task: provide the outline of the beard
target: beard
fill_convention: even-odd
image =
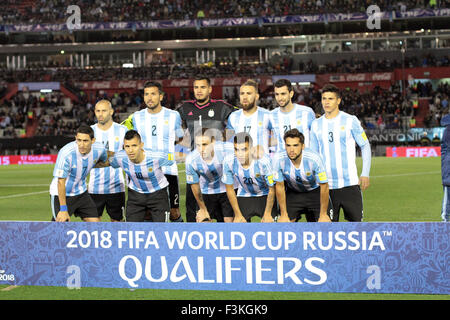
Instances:
[[[150,103],[145,102],[147,103],[145,103],[147,108],[151,110],[153,110],[157,108],[158,106],[158,104],[156,104],[152,105],[150,101]]]
[[[302,152],[298,153],[300,154],[297,154],[292,158],[290,154],[288,154],[289,159],[293,161],[296,161],[300,156],[301,158]]]
[[[196,98],[197,103],[201,105],[204,104],[209,100],[209,96],[204,97],[206,98],[200,99]]]
[[[247,104],[245,104],[241,103],[242,109],[247,110],[249,110],[253,108],[256,104],[256,99],[252,101]]]
[[[289,103],[291,101],[287,101],[283,104],[277,102],[278,106],[282,108],[286,107]]]

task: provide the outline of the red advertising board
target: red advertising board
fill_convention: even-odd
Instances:
[[[56,162],[57,155],[55,154],[53,155],[16,155],[0,156],[0,165],[10,165],[17,164],[21,165],[28,164],[52,164]]]
[[[441,155],[441,148],[439,147],[386,147],[386,157],[440,157]]]
[[[403,76],[405,80],[420,79],[439,79],[446,78],[450,77],[450,67],[421,67],[417,68],[407,68],[403,70],[401,69],[394,69],[395,76],[395,80],[401,80]]]
[[[112,80],[110,81],[87,81],[78,83],[82,90],[98,90],[121,89],[143,89],[143,86],[146,80]],[[211,86],[240,86],[250,78],[242,77],[235,77],[233,78],[211,78]],[[168,79],[164,80],[154,80],[161,83],[164,88],[170,87],[183,88],[192,88],[194,79]],[[261,88],[263,90],[267,87],[272,85],[272,77],[266,76],[257,77]]]

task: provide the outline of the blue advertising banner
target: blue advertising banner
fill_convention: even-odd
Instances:
[[[332,13],[284,16],[268,17],[255,17],[233,18],[209,19],[164,20],[152,21],[134,21],[112,22],[81,22],[79,30],[131,30],[150,29],[183,28],[220,27],[271,24],[284,24],[333,22],[340,21],[362,21],[367,20],[369,16],[365,13]],[[446,17],[450,15],[450,9],[445,8],[439,9],[413,9],[405,12],[395,11],[391,11],[379,12],[379,19],[384,20],[416,18]],[[44,32],[51,31],[55,32],[66,31],[70,31],[66,23],[52,24],[42,24],[28,24],[6,25],[0,25],[0,32]]]
[[[450,294],[450,224],[441,222],[413,223],[247,223],[231,224],[219,223],[110,223],[0,222],[0,284],[51,286],[129,288],[268,291],[394,293]]]

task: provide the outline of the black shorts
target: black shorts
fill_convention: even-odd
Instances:
[[[98,194],[90,193],[90,196],[94,202],[97,208],[98,216],[101,217],[106,206],[106,210],[111,219],[118,221],[121,221],[123,218],[123,213],[125,205],[125,192],[118,192],[120,193],[104,194]]]
[[[309,222],[317,222],[319,218],[320,214],[320,187],[315,189],[307,192],[297,192],[289,188],[286,189],[286,205],[289,219],[297,221],[301,219],[301,214],[305,214],[306,220]],[[332,210],[332,205],[329,197],[328,211],[327,212],[330,217]]]
[[[165,176],[169,184],[168,187],[168,191],[170,202],[170,208],[179,208],[179,188],[178,177],[179,176],[166,174]]]
[[[148,208],[151,213],[151,221],[156,222],[169,222],[170,209],[169,202],[168,192],[167,187],[151,193],[140,193],[128,188],[128,197],[126,209],[126,222],[143,222]]]
[[[224,217],[234,217],[234,213],[226,193],[220,193],[216,194],[202,194],[203,199],[209,213],[211,219],[215,219],[218,222],[224,222]]]
[[[267,196],[259,196],[257,197],[237,197],[238,204],[244,218],[249,222],[253,216],[263,217],[266,206]],[[275,200],[272,209],[272,217],[274,218],[278,215],[277,210],[277,205]]]
[[[342,188],[330,190],[330,196],[333,206],[333,212],[330,217],[333,222],[339,221],[339,216],[340,210],[342,207],[344,214],[344,218],[348,221],[355,222],[359,222],[363,220],[363,206],[362,195],[359,184],[352,186]]]
[[[73,196],[66,196],[66,204],[68,208],[69,217],[70,216],[74,215],[82,219],[87,218],[97,218],[99,217],[96,206],[94,202],[87,191],[79,195]],[[54,222],[60,209],[59,197],[52,195],[51,196],[52,222],[53,220]]]

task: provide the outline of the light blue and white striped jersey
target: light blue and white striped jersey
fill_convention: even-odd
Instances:
[[[269,152],[269,142],[270,132],[272,128],[270,111],[261,107],[257,107],[257,111],[250,116],[246,116],[241,109],[230,114],[227,125],[227,129],[232,129],[236,134],[240,132],[247,132],[252,137],[254,146],[259,145],[263,147],[264,151],[268,156]]]
[[[148,150],[144,150],[145,157],[143,161],[137,164],[130,161],[124,149],[115,154],[110,161],[111,166],[115,168],[121,167],[125,172],[129,178],[128,185],[129,188],[137,192],[146,194],[155,192],[168,186],[168,182],[162,170],[162,166],[170,166],[174,163],[173,158],[173,154],[169,154],[165,152],[154,151]]]
[[[184,136],[184,131],[181,125],[181,118],[179,112],[162,107],[162,110],[156,114],[149,113],[146,108],[134,113],[132,117],[132,123],[134,128],[141,136],[141,138],[144,143],[144,148],[154,151],[160,151],[175,154],[175,140]],[[178,169],[175,160],[170,167],[164,166],[163,171],[165,174],[178,175]]]
[[[86,178],[93,166],[99,161],[107,161],[107,153],[104,145],[99,142],[95,142],[92,144],[91,151],[85,155],[82,155],[79,151],[76,141],[74,141],[67,144],[59,151],[53,172],[53,179],[50,185],[50,194],[58,197],[58,190],[57,186],[58,178],[66,178],[66,196],[74,196],[79,195],[87,191]]]
[[[311,143],[310,148],[319,153],[325,165],[330,189],[337,189],[358,184],[359,180],[355,161],[356,159],[356,143],[361,147],[369,143],[366,135],[358,119],[354,116],[339,110],[338,115],[332,119],[327,119],[324,115],[312,122],[311,129]]]
[[[239,184],[237,196],[242,197],[254,197],[267,195],[269,192],[269,187],[274,185],[273,174],[270,157],[268,155],[264,155],[261,159],[253,160],[248,169],[244,169],[234,154],[225,157],[223,167],[223,173],[222,182],[227,185],[234,184],[235,178]]]
[[[125,184],[123,172],[121,168],[104,167],[106,168],[93,168],[90,173],[88,188],[89,193],[98,194],[109,194],[123,192],[125,191]],[[99,128],[97,124],[90,126],[93,128],[96,141],[102,143],[108,151],[111,151],[115,153],[123,149],[124,134],[129,130],[124,126],[117,123],[113,122],[112,126],[106,131]]]
[[[226,187],[222,181],[223,169],[223,163],[224,159],[227,155],[234,154],[234,147],[233,143],[227,142],[214,142],[214,156],[210,163],[207,163],[201,156],[197,149],[187,155],[185,165],[186,163],[186,180],[188,184],[194,184],[199,183],[202,194],[217,194],[226,192]]]
[[[274,159],[273,172],[274,181],[279,182],[285,182],[288,186],[290,188],[298,192],[306,192],[318,188],[320,183],[328,183],[325,167],[319,154],[310,149],[305,148],[302,153],[302,159],[298,168],[296,168],[294,164],[288,156],[286,152],[277,153]]]
[[[285,143],[283,138],[286,131],[296,128],[304,135],[305,139],[305,147],[309,147],[310,143],[310,129],[312,121],[315,120],[315,114],[312,108],[302,105],[297,104],[293,104],[294,109],[289,112],[283,112],[280,107],[277,108],[271,111],[271,121],[273,129],[272,129],[277,140],[277,152],[280,152],[284,151]]]

